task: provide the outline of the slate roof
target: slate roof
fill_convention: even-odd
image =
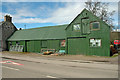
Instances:
[[[38,40],[53,39],[65,39],[66,35],[65,32],[65,28],[68,26],[66,25],[57,25],[59,26],[54,26],[42,27],[38,28],[26,29],[16,31],[8,40],[8,41],[12,41],[27,40]]]
[[[3,20],[1,23],[0,21],[0,25],[1,25],[5,22]]]

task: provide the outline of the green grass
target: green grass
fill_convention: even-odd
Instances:
[[[116,56],[120,55],[120,53],[118,53],[112,56],[113,57],[118,57]]]

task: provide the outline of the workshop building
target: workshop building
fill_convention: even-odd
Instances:
[[[41,51],[41,49],[55,49],[57,51],[62,49],[65,50],[65,45],[61,45],[60,42],[65,41],[66,38],[65,33],[65,27],[68,25],[60,25],[62,26],[57,26],[45,27],[37,28],[29,29],[19,30],[14,33],[8,40],[8,48],[10,48],[10,45],[22,45],[24,46],[23,51],[26,52],[36,52],[40,53]]]
[[[63,25],[44,27],[36,28],[19,30],[17,31],[7,40],[8,44],[8,48],[9,50],[16,47],[15,51],[16,50],[17,50],[19,46],[17,45],[22,45],[21,47],[23,52],[31,52],[42,53],[40,52],[44,49],[49,49],[54,50],[58,52],[60,51],[58,50],[65,50],[65,53],[68,54],[79,54],[88,55],[105,56],[110,56],[110,26],[100,19],[94,15],[89,11],[85,9],[69,24],[67,25]]]

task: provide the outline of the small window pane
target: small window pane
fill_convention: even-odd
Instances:
[[[21,44],[17,41],[16,40],[16,45],[20,45]]]
[[[9,42],[10,47],[12,44],[12,42]]]
[[[48,47],[47,46],[47,41],[42,41],[42,45],[40,45],[44,48]]]
[[[75,24],[77,25],[73,25],[73,30],[77,31],[80,30],[80,24]]]
[[[90,47],[100,47],[101,45],[101,39],[90,39]]]
[[[91,28],[92,30],[96,30],[100,29],[100,25],[99,22],[95,22],[91,23]]]

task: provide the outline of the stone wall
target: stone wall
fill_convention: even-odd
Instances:
[[[7,48],[7,39],[17,30],[13,23],[9,22],[7,22],[7,21],[3,23],[2,26],[2,50],[6,50]]]

